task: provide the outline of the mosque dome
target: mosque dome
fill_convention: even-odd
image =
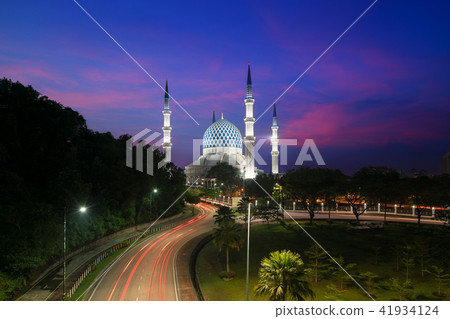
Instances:
[[[240,132],[236,126],[222,117],[222,118],[216,121],[207,128],[204,134],[203,139],[203,148],[204,152],[209,150],[213,151],[215,149],[226,149],[231,150],[234,148],[238,148],[240,152],[238,153],[242,153],[242,137]],[[236,152],[231,151],[232,154]]]

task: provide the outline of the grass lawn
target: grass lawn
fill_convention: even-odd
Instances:
[[[403,246],[407,244],[422,243],[426,248],[425,268],[429,269],[431,265],[439,265],[449,274],[449,259],[450,229],[423,225],[419,230],[416,225],[398,224],[392,223],[385,225],[383,229],[349,229],[349,223],[342,221],[315,221],[313,225],[302,222],[302,226],[334,257],[343,256],[345,264],[356,263],[355,267],[348,272],[367,290],[367,282],[357,275],[370,271],[378,276],[369,292],[378,300],[399,300],[399,294],[391,289],[390,278],[397,278],[401,284],[406,278],[405,266],[401,261],[404,255],[396,252],[396,245]],[[219,274],[226,268],[224,250],[219,256],[216,248],[211,241],[203,248],[198,257],[197,270],[202,291],[206,300],[245,300],[246,292],[246,242],[240,251],[230,250],[230,267],[235,273],[235,278],[229,282],[220,278]],[[307,267],[311,264],[304,253],[314,242],[297,226],[287,230],[278,224],[252,226],[250,244],[250,300],[267,300],[267,296],[256,296],[253,291],[258,279],[258,271],[262,258],[268,256],[271,251],[286,249],[299,253]],[[441,293],[446,296],[436,296],[438,282],[430,275],[421,276],[420,259],[417,246],[412,250],[415,254],[414,263],[409,270],[410,287],[407,291],[411,300],[450,300],[450,286],[448,281],[441,284]],[[315,293],[315,300],[370,300],[354,282],[347,280],[344,291],[327,297],[328,285],[340,286],[336,279],[330,278],[325,271],[318,283],[310,282]],[[374,247],[380,247],[376,262]],[[397,272],[397,255],[399,260],[399,269]],[[246,231],[241,235],[246,238]]]

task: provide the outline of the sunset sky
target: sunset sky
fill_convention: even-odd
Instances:
[[[296,138],[301,145],[306,138],[314,139],[328,167],[351,173],[363,166],[384,165],[407,171],[413,168],[427,170],[431,173],[440,173],[440,157],[450,150],[450,1],[379,0],[277,103],[280,138]],[[256,119],[260,116],[302,72],[372,4],[374,0],[237,1],[93,1],[79,0],[80,4],[162,85],[168,79],[170,93],[200,125],[195,122],[172,101],[172,160],[182,167],[192,162],[192,139],[199,138],[210,124],[213,110],[235,124],[244,136],[245,97],[247,64],[251,63]],[[73,0],[23,1],[2,1],[0,12],[0,76],[32,86],[42,94],[76,110],[85,117],[90,128],[102,132],[110,131],[117,137],[123,134],[133,135],[145,128],[160,132],[163,120],[164,93],[87,15]],[[261,138],[270,136],[271,109],[255,125],[256,136]],[[290,147],[289,162],[291,168],[300,148]],[[270,154],[268,143],[261,152],[268,162]]]

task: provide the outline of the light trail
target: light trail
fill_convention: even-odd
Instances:
[[[130,275],[129,275],[126,283],[119,301],[123,301],[125,297],[127,290],[132,279],[137,268],[149,251],[163,239],[174,233],[179,230],[192,224],[204,218],[204,216],[202,216],[185,223],[184,225],[177,228],[169,232],[158,240],[158,241],[152,244],[140,257],[136,263],[131,271]]]

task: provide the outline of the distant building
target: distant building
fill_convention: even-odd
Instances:
[[[442,155],[441,162],[441,173],[444,174],[450,174],[450,151],[443,156]]]

